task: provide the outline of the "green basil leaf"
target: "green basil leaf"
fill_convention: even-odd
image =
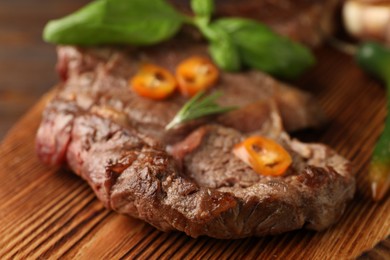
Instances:
[[[226,71],[236,71],[240,70],[241,66],[241,61],[240,56],[234,43],[232,39],[228,33],[221,28],[215,25],[208,28],[207,32],[210,42],[209,47],[209,51],[211,56],[216,64],[222,69]]]
[[[218,66],[220,68],[225,71],[235,72],[240,70],[241,66],[240,58],[234,46],[231,42],[227,41],[216,41],[218,42],[214,42],[210,43],[209,48],[209,52],[211,56],[214,61]]]
[[[50,21],[45,28],[44,33],[44,39],[49,42],[60,44],[94,45],[98,44],[115,43],[137,45],[151,45],[163,41],[172,37],[180,28],[184,20],[184,16],[179,13],[163,0],[98,0],[93,2],[76,12],[61,19]]]
[[[196,16],[205,17],[210,18],[214,11],[215,6],[214,5],[214,0],[192,0],[191,3],[191,7]]]
[[[293,78],[297,76],[314,64],[315,60],[310,51],[305,47],[285,37],[279,35],[275,33],[266,26],[255,21],[241,18],[227,18],[214,21],[214,25],[222,28],[231,35],[232,40],[236,47],[240,55],[242,63],[247,66],[264,71],[276,76],[286,78]]]

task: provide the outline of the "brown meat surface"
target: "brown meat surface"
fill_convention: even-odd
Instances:
[[[175,67],[183,60],[193,55],[207,56],[207,47],[202,43],[191,43],[181,40],[167,43],[156,48],[145,48],[136,50],[107,48],[83,49],[72,47],[59,47],[59,57],[58,70],[63,77],[68,79],[60,96],[66,99],[74,97],[79,106],[85,109],[89,109],[93,106],[108,106],[125,113],[134,127],[143,132],[156,136],[160,135],[160,139],[168,138],[163,130],[182,106],[188,99],[184,98],[178,94],[164,101],[159,102],[141,97],[129,90],[128,81],[142,63],[149,62],[168,68],[174,73]],[[223,106],[237,106],[247,111],[246,115],[257,113],[257,109],[248,109],[248,107],[256,107],[252,104],[274,101],[281,114],[284,128],[288,131],[292,131],[310,127],[317,127],[324,122],[324,115],[316,100],[307,93],[280,82],[259,71],[249,71],[240,73],[222,73],[218,83],[211,91],[223,91],[223,97],[218,101]],[[223,116],[225,121],[232,116],[233,120],[238,120],[235,112]],[[169,135],[174,136],[176,132],[174,132]]]
[[[194,54],[206,55],[203,44],[190,44],[179,41],[155,48],[135,50],[107,48],[81,49],[73,47],[60,47],[58,69],[65,80],[58,89],[58,94],[46,107],[36,141],[37,152],[42,161],[49,164],[66,165],[88,182],[98,197],[108,209],[142,219],[163,231],[180,230],[193,237],[205,235],[218,238],[238,238],[276,234],[304,227],[316,230],[321,230],[336,222],[354,193],[355,181],[350,168],[349,162],[324,145],[316,144],[304,144],[289,138],[283,127],[293,130],[316,125],[322,122],[321,110],[309,95],[277,81],[263,73],[251,71],[233,74],[223,72],[217,86],[210,91],[221,90],[225,94],[218,102],[222,105],[234,105],[240,108],[229,113],[192,122],[167,132],[164,128],[187,100],[177,94],[164,101],[152,101],[138,96],[128,87],[128,80],[135,72],[140,63],[148,61],[173,69],[181,59]],[[232,154],[233,145],[252,135],[262,135],[273,139],[284,147],[292,155],[293,163],[284,176],[272,177],[259,175]]]
[[[287,135],[282,133],[275,140],[281,144],[292,154],[294,163],[283,177],[268,177],[259,175],[234,156],[231,151],[233,145],[246,137],[236,130],[218,125],[206,125],[196,130],[185,140],[167,149],[152,138],[146,137],[127,125],[123,125],[110,118],[105,118],[81,109],[74,109],[74,103],[69,106],[68,101],[53,100],[46,110],[43,121],[37,136],[37,150],[42,160],[49,163],[66,162],[70,168],[88,182],[100,200],[109,208],[118,212],[142,219],[161,230],[165,231],[180,230],[193,237],[205,235],[218,238],[237,238],[275,234],[305,227],[310,229],[321,230],[334,223],[340,216],[354,193],[355,186],[349,163],[324,145],[314,144],[303,144],[295,140],[290,140]],[[189,145],[195,137],[195,145]]]

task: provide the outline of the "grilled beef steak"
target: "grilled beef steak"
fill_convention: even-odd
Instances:
[[[185,40],[178,39],[155,47],[132,50],[125,49],[121,50],[115,50],[110,48],[90,49],[82,49],[74,47],[58,47],[59,56],[58,69],[61,76],[68,81],[59,96],[65,99],[74,97],[79,105],[84,109],[90,109],[93,105],[110,106],[117,110],[122,111],[127,115],[132,126],[144,133],[151,134],[157,136],[164,134],[164,128],[187,100],[178,94],[165,101],[157,102],[153,100],[142,98],[129,90],[128,80],[139,68],[140,64],[151,62],[167,68],[173,72],[176,66],[183,60],[193,55],[200,55],[207,56],[207,47],[201,42],[196,43]],[[223,97],[218,103],[225,106],[238,106],[248,114],[259,114],[254,104],[274,99],[282,117],[284,126],[287,131],[292,131],[308,127],[315,127],[321,125],[324,120],[323,112],[312,97],[306,93],[279,82],[259,71],[250,71],[239,73],[222,73],[219,82],[213,89],[223,91]],[[223,115],[225,122],[231,114]],[[234,111],[231,115],[238,121]]]
[[[235,16],[244,17],[260,21],[266,24],[279,33],[287,36],[293,39],[314,47],[322,43],[325,39],[331,35],[334,30],[336,20],[335,13],[341,2],[340,0],[216,0],[216,16]],[[178,8],[190,12],[189,1],[185,0],[169,0]]]
[[[140,97],[129,88],[128,80],[135,72],[139,63],[147,61],[173,69],[182,59],[192,55],[206,55],[204,45],[177,41],[160,46],[136,50],[104,48],[80,49],[73,47],[58,47],[59,57],[58,70],[65,80],[60,86],[58,93],[45,110],[37,136],[37,152],[43,161],[50,164],[65,164],[87,181],[107,208],[142,219],[163,231],[180,230],[193,237],[204,235],[219,238],[237,238],[275,234],[304,227],[320,231],[336,221],[344,210],[346,204],[354,194],[355,184],[348,162],[325,146],[318,144],[304,144],[289,138],[283,127],[292,130],[318,125],[321,121],[321,111],[309,95],[279,82],[260,72],[251,71],[233,74],[221,72],[220,82],[210,91],[221,90],[225,95],[219,100],[220,104],[240,106],[238,110],[218,116],[194,121],[167,132],[164,127],[187,100],[177,94],[164,101],[154,101]],[[254,133],[274,139],[292,155],[293,163],[282,177],[261,176],[232,154],[233,146]]]

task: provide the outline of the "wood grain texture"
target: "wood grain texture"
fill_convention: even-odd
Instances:
[[[141,221],[123,216],[106,210],[96,198],[86,183],[67,170],[45,166],[37,158],[34,151],[34,139],[44,105],[52,94],[47,95],[17,123],[0,145],[0,259],[25,258],[104,259],[120,258],[131,259],[135,258],[144,259],[199,258],[214,259],[258,258],[295,259],[339,259],[356,257],[370,249],[390,234],[390,200],[388,195],[382,203],[373,203],[370,199],[370,193],[366,178],[368,163],[373,146],[382,128],[385,112],[385,99],[384,90],[379,83],[371,79],[357,68],[351,58],[328,48],[323,48],[317,53],[321,62],[296,84],[316,94],[330,119],[326,128],[298,133],[298,137],[306,141],[320,141],[328,144],[353,162],[357,178],[357,194],[338,224],[323,232],[300,230],[277,236],[224,241],[203,237],[194,240],[181,233],[163,233]],[[390,256],[387,239],[375,250],[362,254],[361,259],[385,259]]]

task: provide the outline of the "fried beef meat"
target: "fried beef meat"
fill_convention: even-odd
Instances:
[[[229,113],[187,123],[168,132],[164,128],[187,100],[178,94],[163,101],[155,101],[140,97],[129,88],[128,81],[141,63],[152,62],[172,70],[180,60],[192,55],[208,55],[203,44],[176,42],[155,47],[138,49],[119,48],[93,48],[87,49],[65,46],[59,47],[58,69],[64,80],[58,88],[58,92],[46,107],[36,140],[37,153],[44,163],[67,166],[88,182],[98,197],[108,209],[139,218],[164,231],[180,230],[193,237],[205,235],[225,239],[276,234],[301,228],[321,230],[336,222],[355,192],[355,182],[349,162],[323,144],[305,144],[290,138],[284,129],[289,131],[320,125],[323,121],[321,109],[310,95],[278,81],[258,71],[235,73],[222,72],[218,85],[209,91],[221,90],[225,94],[218,102],[222,105],[234,105],[240,108]],[[261,135],[273,139],[287,150],[292,157],[293,163],[282,177],[261,176],[232,154],[233,145],[252,135]]]

